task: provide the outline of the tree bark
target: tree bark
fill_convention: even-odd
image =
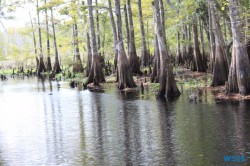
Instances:
[[[146,40],[144,26],[142,13],[141,0],[138,0],[138,4],[139,18],[140,25],[141,41],[141,65],[145,67],[148,66],[149,66],[149,54],[147,49]]]
[[[59,60],[58,50],[56,37],[55,26],[54,18],[53,13],[53,9],[52,7],[50,8],[51,14],[52,30],[53,34],[54,46],[55,60],[53,68],[53,72],[56,74],[60,73],[61,71]]]
[[[102,39],[101,48],[103,48],[99,51],[101,51],[101,56],[104,57],[105,55],[105,47],[106,33],[106,17],[103,21],[102,19],[102,28],[103,26],[102,30],[103,28],[102,35]]]
[[[128,18],[128,13],[126,5],[124,5],[124,13],[125,21],[126,35],[127,41],[126,39],[127,43],[127,55],[129,55],[129,49],[130,35],[129,27]]]
[[[42,42],[41,29],[40,22],[39,7],[38,0],[36,0],[37,14],[38,27],[39,39],[39,65],[37,71],[37,75],[40,76],[41,74],[41,72],[45,72],[46,70],[43,57]]]
[[[33,42],[34,46],[34,50],[36,63],[37,66],[36,71],[38,71],[39,64],[39,60],[37,54],[37,48],[36,39],[34,27],[32,20],[30,10],[29,12],[30,19],[32,30]]]
[[[48,17],[47,8],[45,8],[45,14],[46,28],[46,37],[47,51],[47,58],[46,67],[47,71],[51,72],[50,71],[52,70],[51,60],[50,53],[50,47],[49,32]],[[46,0],[45,1],[45,7],[47,3],[47,2]]]
[[[187,57],[186,47],[186,43],[185,45],[187,36],[186,32],[186,28],[187,28],[185,24],[184,24],[182,20],[182,42],[183,40],[182,45],[182,57],[183,63],[184,63]]]
[[[177,43],[176,58],[176,65],[180,65],[182,63],[182,59],[180,49],[180,34],[178,30],[177,32]]]
[[[91,50],[90,39],[88,31],[86,34],[87,40],[87,54],[88,54],[87,58],[88,56],[87,60],[86,75],[86,77],[88,77],[90,72],[92,60],[92,55]]]
[[[186,30],[188,44],[186,48],[187,48],[187,61],[186,59],[187,63],[186,67],[190,67],[191,60],[192,62],[193,60],[193,48],[191,44],[191,26],[192,25],[188,24]],[[189,20],[188,16],[187,15],[187,20]]]
[[[131,0],[127,0],[127,8],[128,12],[129,26],[130,37],[129,46],[129,60],[131,68],[132,73],[142,75],[142,73],[140,69],[140,67],[139,60],[137,56],[135,44],[134,29],[133,21],[132,17],[132,13],[130,1]]]
[[[210,41],[209,39],[210,43],[210,65],[212,73],[213,73],[214,66],[215,60],[215,40],[213,30],[213,26],[211,12],[209,5],[210,7],[210,1],[208,1],[208,6],[209,22],[209,37]]]
[[[154,12],[156,12],[156,32],[158,40],[159,45],[160,59],[160,76],[159,78],[160,86],[157,97],[166,97],[168,98],[181,95],[176,84],[173,73],[173,68],[170,63],[170,59],[168,54],[167,51],[166,43],[165,38],[166,40],[165,29],[165,25],[164,25],[160,15],[163,14],[164,14],[164,9],[163,5],[162,0],[154,0]]]
[[[250,93],[250,63],[245,44],[243,44],[244,42],[244,33],[242,25],[242,20],[239,14],[239,12],[237,0],[229,0],[229,6],[231,25],[233,40],[233,49],[232,58],[229,75],[228,78],[228,85],[227,92],[230,93],[235,93],[239,92],[242,95],[246,95]]]
[[[155,32],[154,39],[154,55],[153,66],[153,70],[151,76],[151,82],[158,83],[159,83],[160,66],[160,58],[159,45],[156,30],[157,32],[157,14],[158,13],[154,12],[154,28]]]
[[[97,39],[98,53],[99,53],[101,46],[100,33],[99,18],[98,4],[98,0],[95,0],[96,6],[95,10],[96,12],[96,27]]]
[[[74,55],[73,71],[75,73],[82,73],[83,71],[82,61],[81,60],[79,48],[78,32],[78,28],[75,18],[73,18],[74,22],[72,26],[73,26],[73,39]]]
[[[193,69],[192,69],[193,71],[204,72],[206,71],[204,64],[202,60],[202,54],[201,56],[199,45],[198,38],[197,21],[197,19],[195,15],[193,17],[193,41],[194,45],[193,60]]]
[[[114,68],[116,71],[117,67],[118,51],[118,50],[117,46],[116,48],[117,42],[117,34],[115,22],[113,14],[111,0],[108,0],[109,11],[111,26],[113,34],[114,51],[115,56],[114,61]]]
[[[151,82],[158,83],[159,83],[159,79],[160,63],[160,59],[159,46],[158,41],[157,34],[155,34],[154,43],[154,57],[153,64],[153,68],[151,76]]]
[[[202,56],[202,60],[204,64],[205,69],[207,69],[207,57],[205,53],[205,46],[204,41],[203,28],[204,24],[202,20],[200,18],[199,22],[200,28],[200,42],[201,48],[202,54],[201,52]]]
[[[211,17],[213,28],[213,33],[215,37],[215,62],[213,70],[212,86],[215,86],[224,85],[227,80],[228,72],[228,65],[225,52],[224,47],[225,46],[223,36],[220,25],[218,21],[218,18],[217,13],[213,5],[215,5],[214,4],[213,0],[209,0],[210,4]]]
[[[167,44],[166,41],[167,43],[166,37],[165,22],[165,16],[164,9],[164,5],[162,0],[158,0],[159,2],[159,8],[161,11],[159,16],[158,16],[160,19],[160,21],[163,26],[162,30],[163,36],[164,44],[167,48]],[[159,38],[158,39],[159,41]]]
[[[131,70],[127,70],[130,68],[129,60],[128,62],[125,51],[123,42],[122,29],[122,24],[120,8],[120,0],[114,0],[115,4],[116,21],[117,27],[117,37],[118,41],[117,45],[118,49],[118,64],[117,68],[118,72],[118,89],[121,90],[127,88],[132,88],[136,87],[132,75]]]
[[[86,83],[86,84],[93,83],[94,86],[98,86],[100,82],[105,82],[104,76],[99,60],[98,49],[96,41],[96,37],[95,30],[94,20],[92,6],[92,0],[87,0],[88,8],[88,13],[91,36],[90,35],[91,40],[92,58],[92,62],[90,71],[88,79]]]

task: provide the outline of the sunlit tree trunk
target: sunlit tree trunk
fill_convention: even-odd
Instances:
[[[100,32],[99,17],[98,2],[98,0],[95,0],[96,6],[95,10],[96,12],[96,35],[97,33],[96,37],[97,35],[97,39],[98,53],[99,53],[101,47]]]
[[[122,90],[123,89],[128,88],[132,88],[136,87],[132,75],[131,70],[127,70],[130,69],[130,65],[128,59],[127,59],[124,47],[122,31],[122,22],[120,8],[120,0],[114,0],[115,4],[116,21],[117,31],[117,35],[118,43],[117,41],[118,53],[118,62],[117,66],[118,74],[118,89]]]
[[[82,73],[83,71],[82,61],[81,60],[79,48],[78,32],[78,27],[75,19],[74,22],[72,26],[73,26],[73,39],[74,55],[73,71],[75,73]]]
[[[227,80],[228,72],[228,66],[225,53],[224,46],[225,46],[223,36],[220,25],[218,21],[218,18],[217,13],[213,5],[214,5],[213,0],[209,0],[210,4],[211,15],[213,31],[215,38],[215,62],[213,71],[212,86],[215,86],[224,85]]]
[[[39,64],[39,60],[37,54],[37,45],[36,40],[35,31],[33,23],[31,16],[31,13],[29,12],[30,19],[32,30],[33,42],[34,46],[34,50],[36,63],[37,66],[35,67],[37,67],[36,70],[37,72],[38,70]]]
[[[157,16],[160,18],[160,21],[163,26],[162,29],[163,36],[161,37],[163,37],[164,45],[167,46],[167,45],[166,41],[167,43],[166,37],[165,22],[165,18],[164,5],[162,0],[158,0],[159,2],[159,8],[161,12],[160,11],[160,15]],[[159,36],[158,39],[159,41]]]
[[[46,70],[44,62],[43,54],[42,45],[42,40],[41,29],[40,22],[39,7],[38,0],[36,0],[37,16],[38,27],[39,39],[39,63],[37,71],[37,75],[40,76],[41,74],[41,72],[45,72]]]
[[[156,31],[157,29],[157,12],[154,12],[154,27],[155,31],[154,40],[154,53],[153,68],[151,76],[151,82],[157,83],[159,82],[160,66],[160,56],[159,47],[157,35]]]
[[[127,8],[128,12],[129,28],[130,35],[129,48],[129,60],[132,72],[132,73],[141,75],[142,73],[140,69],[139,59],[138,59],[136,51],[135,43],[134,30],[134,26],[132,16],[132,12],[131,7],[130,0],[127,0]]]
[[[87,31],[86,35],[87,39],[87,44],[86,42],[87,46],[87,53],[88,57],[87,55],[87,61],[86,74],[87,78],[89,75],[91,66],[92,58],[91,48],[90,41],[89,33]]]
[[[215,61],[215,40],[213,30],[213,25],[212,20],[210,7],[208,7],[209,21],[209,31],[210,47],[210,66],[213,74],[214,65]],[[208,6],[210,6],[210,1],[208,0]]]
[[[154,0],[154,12],[156,12],[156,32],[158,40],[159,45],[160,59],[160,72],[159,81],[160,85],[157,97],[167,97],[167,98],[180,95],[180,93],[177,87],[175,79],[173,73],[173,68],[170,63],[170,58],[167,52],[166,41],[165,42],[166,36],[164,32],[165,32],[165,27],[162,20],[160,15],[164,13],[164,9],[163,5],[162,0]]]
[[[229,6],[231,25],[233,40],[233,48],[231,64],[229,72],[227,92],[230,93],[235,93],[239,92],[242,95],[246,95],[250,93],[250,63],[246,48],[244,42],[244,31],[242,25],[242,20],[239,13],[239,5],[236,0],[229,0]]]
[[[176,54],[175,61],[175,65],[179,65],[182,64],[183,60],[182,59],[181,53],[180,42],[180,31],[178,27],[177,32],[177,45]],[[179,18],[179,7],[177,7],[176,10],[177,15]],[[180,0],[178,0],[177,3],[178,5],[180,2]]]
[[[193,67],[192,69],[193,71],[204,72],[206,71],[202,58],[202,57],[199,46],[198,37],[197,23],[197,19],[195,15],[193,17],[193,42],[194,46],[193,55]]]
[[[57,43],[55,28],[55,25],[53,13],[53,9],[51,6],[50,10],[51,12],[51,16],[52,30],[53,34],[54,46],[55,60],[53,68],[53,72],[56,74],[60,73],[61,71],[59,60],[58,50]]]
[[[191,37],[192,39],[191,32],[191,24],[189,24],[191,23],[187,24],[186,32],[187,36],[187,41],[188,43],[186,49],[187,47],[187,67],[190,67],[190,62],[193,61],[193,48],[191,44]],[[187,15],[187,20],[189,20],[189,18]]]
[[[153,64],[153,68],[151,76],[151,82],[158,83],[159,81],[160,65],[160,58],[159,47],[157,35],[155,33],[154,44],[154,57]]]
[[[106,35],[106,18],[102,20],[102,30],[103,28],[102,34],[102,36],[101,49],[102,47],[101,52],[101,56],[104,57],[105,53],[105,49]]]
[[[49,73],[52,69],[51,61],[50,52],[50,47],[49,32],[48,17],[47,8],[45,8],[45,13],[46,27],[46,37],[47,51],[47,57],[46,68],[48,72],[49,70]],[[46,0],[45,1],[45,5],[47,4]]]
[[[128,13],[127,8],[125,3],[124,8],[124,15],[125,19],[124,23],[125,21],[126,35],[126,40],[127,44],[126,42],[127,46],[127,55],[129,55],[129,49],[130,35],[129,28],[128,17]]]
[[[141,0],[137,0],[138,4],[139,18],[140,25],[141,41],[141,65],[145,67],[149,65],[149,54],[147,49],[146,40],[144,26],[143,18],[142,13]]]
[[[99,60],[98,49],[96,41],[95,27],[93,13],[92,0],[87,0],[88,8],[88,13],[90,29],[90,34],[92,54],[92,62],[90,71],[88,79],[86,83],[89,84],[89,83],[93,83],[94,86],[98,86],[100,82],[105,82],[104,76]]]
[[[115,57],[114,60],[114,65],[116,71],[117,68],[117,64],[118,52],[118,48],[116,47],[117,43],[117,32],[115,22],[113,13],[112,8],[111,0],[108,0],[109,12],[110,19],[112,31],[113,32],[113,36],[114,50]]]

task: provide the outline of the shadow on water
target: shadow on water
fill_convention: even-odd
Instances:
[[[102,165],[105,163],[104,158],[104,137],[105,133],[103,124],[104,125],[105,125],[103,121],[104,111],[102,107],[102,103],[100,99],[100,93],[92,93],[92,114],[93,119],[95,122],[93,125],[93,130],[95,146],[95,150],[96,162],[93,164],[98,165]]]
[[[123,123],[120,123],[121,129],[122,127],[121,133],[124,138],[123,139],[123,144],[125,148],[124,151],[125,156],[124,157],[125,165],[139,164],[141,161],[142,157],[140,152],[142,152],[141,138],[141,134],[138,108],[137,105],[132,105],[128,103],[127,102],[126,104],[124,100],[121,100],[120,115],[120,121]],[[134,100],[132,99],[137,96],[137,93],[125,93],[121,95],[122,99]]]
[[[117,94],[118,99],[123,100],[135,100],[139,99],[139,93],[140,95],[139,91],[130,92],[124,91],[116,91],[116,96]]]
[[[64,146],[63,139],[62,116],[61,111],[61,106],[60,95],[59,95],[55,92],[53,96],[53,87],[51,79],[44,77],[40,77],[40,79],[38,79],[38,92],[40,88],[39,82],[41,82],[41,84],[43,92],[47,92],[45,87],[46,81],[48,82],[49,90],[50,94],[42,94],[44,113],[44,121],[46,141],[46,150],[47,154],[48,162],[53,162],[55,163],[59,161],[61,162],[64,160],[64,156],[63,149],[64,149],[63,144]],[[58,88],[58,84],[57,82],[57,86]]]
[[[88,156],[86,152],[86,141],[85,130],[84,117],[84,113],[83,100],[81,95],[79,91],[78,90],[77,96],[78,100],[79,116],[79,122],[80,138],[81,138],[80,141],[81,152],[80,154],[82,162],[82,165],[87,165],[88,160]]]
[[[167,101],[167,100],[162,98],[157,101],[157,105],[159,112],[158,117],[159,121],[159,125],[161,136],[160,140],[162,149],[162,153],[160,153],[160,158],[164,158],[166,160],[161,161],[160,165],[161,164],[163,164],[163,165],[167,163],[170,165],[176,165],[175,159],[174,148],[173,149],[174,145],[173,128],[173,120],[172,118],[173,114],[173,110],[171,110],[172,105],[174,105],[174,102],[177,100],[172,99],[172,101]]]

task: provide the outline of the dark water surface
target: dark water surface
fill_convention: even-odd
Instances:
[[[119,165],[158,165],[196,166],[229,165],[249,165],[250,149],[250,102],[225,102],[215,101],[211,94],[204,92],[201,101],[196,103],[188,101],[189,90],[185,91],[177,100],[165,102],[155,99],[154,95],[126,94],[121,94],[111,89],[107,89],[105,93],[96,93],[69,88],[67,83],[60,82],[62,88],[58,89],[57,82],[51,82],[47,81],[43,84],[35,79],[11,79],[5,82],[0,82],[0,165],[18,166],[39,165]],[[239,163],[224,163],[224,155],[242,155],[246,156],[246,161]]]

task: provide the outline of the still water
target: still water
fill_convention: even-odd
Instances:
[[[155,99],[154,95],[128,94],[117,93],[113,88],[107,88],[105,93],[94,93],[87,90],[83,91],[69,88],[68,83],[60,82],[51,82],[47,80],[43,83],[35,78],[22,80],[18,79],[10,79],[4,82],[0,82],[0,165],[20,166],[39,165],[124,165],[154,165],[201,166],[224,165],[249,165],[250,160],[246,157],[250,157],[250,102],[224,102],[214,100],[212,94],[204,92],[200,102],[189,102],[188,97],[190,90],[185,90],[177,100],[167,102]],[[247,158],[245,162],[235,163],[224,163],[224,155],[243,155]]]

